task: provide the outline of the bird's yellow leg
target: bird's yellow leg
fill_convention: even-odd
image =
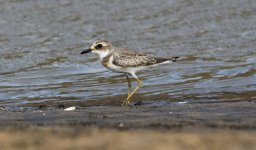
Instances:
[[[131,84],[128,74],[126,72],[125,76],[126,74],[127,83],[128,81],[128,97],[129,97],[131,90]]]
[[[127,98],[126,101],[123,102],[122,106],[125,106],[129,104],[130,103],[130,99],[138,90],[142,85],[142,83],[136,76],[135,80],[136,79],[138,83],[138,85],[133,91]]]

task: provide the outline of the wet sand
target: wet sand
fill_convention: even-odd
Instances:
[[[240,101],[216,103],[171,103],[164,106],[156,106],[140,103],[133,107],[124,108],[116,106],[107,106],[85,107],[91,103],[87,102],[82,105],[77,105],[77,109],[73,111],[65,111],[62,109],[72,105],[63,103],[49,105],[39,104],[31,104],[31,106],[21,107],[17,110],[10,111],[11,108],[2,108],[0,122],[1,129],[0,136],[1,145],[9,149],[86,149],[132,149],[136,148],[147,149],[222,149],[255,149],[256,145],[255,141],[256,137],[256,100],[250,101]]]
[[[61,149],[91,149],[89,150],[104,149],[110,150],[117,149],[144,149],[153,150],[157,149],[162,150],[168,150],[172,149],[179,150],[185,149],[212,150],[230,149],[235,150],[247,149],[245,150],[255,149],[255,132],[227,130],[216,130],[216,129],[200,132],[180,130],[182,131],[144,130],[123,130],[95,128],[72,128],[56,127],[52,128],[46,127],[32,127],[34,128],[22,129],[14,129],[2,130],[0,133],[0,139],[1,147],[5,147],[7,149],[52,149],[56,150]]]

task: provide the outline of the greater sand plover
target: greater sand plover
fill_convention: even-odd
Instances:
[[[110,70],[115,72],[124,73],[126,76],[128,84],[128,96],[124,102],[123,102],[122,106],[128,105],[132,96],[142,85],[142,83],[137,76],[136,73],[140,71],[144,70],[148,68],[157,66],[160,64],[164,64],[172,62],[174,62],[180,57],[175,57],[163,58],[150,55],[139,52],[129,49],[117,47],[113,46],[110,42],[99,40],[95,42],[94,42],[90,48],[82,51],[81,54],[85,54],[90,52],[98,54],[101,62],[103,66]],[[138,86],[131,92],[131,83],[128,74],[132,75],[136,80],[138,82]]]

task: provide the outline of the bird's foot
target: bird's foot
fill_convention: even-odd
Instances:
[[[130,103],[130,101],[129,100],[125,100],[122,104],[122,107],[125,107],[129,105]]]

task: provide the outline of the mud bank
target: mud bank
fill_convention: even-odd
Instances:
[[[103,128],[85,128],[41,127],[31,127],[33,128],[21,129],[6,129],[0,131],[0,143],[2,148],[9,149],[48,149],[52,149],[56,150],[61,149],[88,149],[92,150],[105,149],[109,150],[118,149],[145,149],[152,150],[157,149],[164,150],[171,149],[180,150],[184,149],[213,150],[227,149],[238,150],[247,149],[245,150],[256,149],[255,139],[256,135],[255,132],[227,130],[218,130],[216,129],[198,132],[190,131],[173,131],[151,130],[145,130],[141,129],[137,130],[120,130]]]
[[[82,126],[105,127],[117,128],[118,127],[129,129],[146,128],[162,128],[171,129],[194,128],[217,128],[224,128],[254,130],[256,129],[256,105],[255,101],[242,101],[238,102],[234,101],[235,102],[217,103],[188,103],[186,104],[177,102],[168,104],[166,106],[148,105],[147,104],[143,105],[124,108],[120,107],[112,106],[82,107],[87,104],[76,105],[76,110],[70,111],[64,111],[62,108],[69,107],[70,103],[64,103],[48,105],[38,104],[30,104],[34,107],[21,107],[17,110],[11,110],[11,108],[4,108],[1,110],[0,125],[2,127],[19,126],[17,127],[38,126]]]
[[[47,105],[42,103],[28,105],[16,108],[1,107],[0,114],[0,145],[6,149],[112,149],[178,149],[206,149],[211,150],[218,149],[231,149],[236,150],[247,149],[256,149],[255,141],[256,135],[256,102],[252,100],[250,101],[238,101],[222,103],[169,103],[164,106],[160,106],[144,103],[137,103],[137,106],[125,108],[114,106],[98,106],[88,107],[94,102],[76,103],[58,103]],[[72,111],[64,111],[64,108],[76,105],[76,109]]]

